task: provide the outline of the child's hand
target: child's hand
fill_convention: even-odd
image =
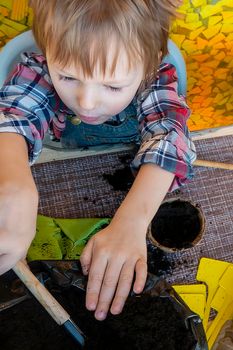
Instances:
[[[36,232],[36,220],[38,196],[35,190],[27,189],[29,188],[11,189],[5,189],[1,185],[0,204],[0,274],[4,273],[17,264],[17,261],[25,257],[30,244]]]
[[[134,272],[136,272],[135,281],[133,287],[134,292],[138,293],[142,292],[146,281],[147,273],[147,258],[146,241],[145,237],[146,233],[140,227],[137,222],[121,222],[113,220],[109,226],[98,233],[90,240],[84,250],[80,259],[84,274],[88,274],[88,280],[86,300],[86,307],[90,310],[95,310],[95,317],[99,320],[104,320],[110,307],[111,314],[119,314],[122,310],[125,302],[130,290],[134,276]]]
[[[174,174],[163,169],[153,164],[146,164],[141,167],[131,188],[124,200],[116,212],[109,226],[95,235],[88,243],[84,250],[80,259],[84,274],[88,274],[88,280],[86,301],[86,305],[89,310],[95,310],[95,317],[100,320],[104,320],[110,307],[111,314],[117,314],[121,312],[131,287],[135,272],[135,281],[133,285],[133,289],[135,293],[141,293],[144,287],[147,276],[147,262],[146,233],[148,226],[158,209],[174,178]]]

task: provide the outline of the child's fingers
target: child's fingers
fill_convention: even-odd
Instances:
[[[117,264],[115,260],[112,262],[108,262],[108,263],[104,276],[99,297],[98,303],[95,314],[96,319],[100,320],[104,320],[106,317],[112,302],[113,297],[115,293],[121,271],[122,266],[122,262],[120,261],[117,262]]]
[[[134,283],[133,290],[136,293],[140,293],[142,292],[146,282],[147,274],[147,264],[144,258],[140,258],[137,262],[135,268],[136,274],[136,278]]]
[[[91,263],[93,250],[93,239],[91,239],[87,244],[82,253],[80,257],[80,261],[82,269],[84,275],[87,275],[89,271]]]
[[[0,275],[6,272],[12,268],[12,267],[16,265],[17,262],[20,258],[15,257],[10,254],[3,254],[1,255],[0,256]]]
[[[120,274],[119,281],[116,293],[110,310],[112,314],[119,314],[122,310],[124,306],[126,300],[129,294],[131,287],[134,274],[135,263],[131,262],[127,262],[123,267]]]
[[[1,235],[0,256],[0,275],[6,272],[16,265],[17,262],[21,259],[25,259],[26,254],[27,250],[22,248],[22,244],[18,244],[14,242],[12,243],[7,234],[3,234]]]
[[[103,257],[98,256],[98,258],[93,257],[88,276],[87,290],[86,293],[86,306],[88,310],[92,311],[96,309],[102,284],[102,283],[107,265],[107,259]]]

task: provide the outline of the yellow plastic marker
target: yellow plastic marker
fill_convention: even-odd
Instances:
[[[190,309],[199,315],[201,319],[203,319],[206,302],[206,285],[202,284],[195,284],[191,285],[174,285],[173,287],[175,290],[189,307]]]
[[[212,299],[218,288],[218,283],[223,274],[226,270],[231,264],[222,261],[206,258],[202,258],[200,261],[196,278],[199,281],[206,283],[206,284],[208,288],[208,295],[205,310],[203,321],[203,325],[206,332],[207,329],[211,304]]]
[[[233,312],[233,296],[232,292],[233,286],[233,265],[232,265],[227,268],[227,269],[219,281],[219,287],[216,293],[216,298],[220,299],[221,306],[217,315],[214,320],[211,324],[207,331],[207,335],[208,343],[210,348],[212,347],[217,337],[219,332],[224,324],[231,316]],[[219,298],[218,294],[220,294],[220,298]]]

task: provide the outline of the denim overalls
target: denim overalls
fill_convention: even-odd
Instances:
[[[82,123],[75,125],[72,122],[72,118],[67,118],[65,130],[63,131],[61,139],[61,143],[63,148],[73,148],[90,146],[94,146],[106,144],[129,143],[140,143],[140,135],[138,129],[138,121],[136,115],[136,107],[132,101],[129,106],[118,115],[114,117],[108,122],[98,125],[93,125]],[[122,122],[117,122],[117,120],[122,120]]]

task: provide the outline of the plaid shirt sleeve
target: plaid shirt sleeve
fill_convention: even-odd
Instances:
[[[51,82],[45,59],[42,55],[29,54],[22,54],[22,63],[18,64],[14,71],[6,81],[4,85],[0,90],[0,132],[6,132],[17,133],[23,135],[27,141],[29,153],[29,161],[32,165],[42,150],[42,141],[52,119],[59,108],[60,100],[55,91]]]
[[[163,63],[160,67],[158,74],[158,79],[145,91],[138,96],[137,103],[137,113],[139,122],[139,126],[141,134],[141,146],[135,158],[132,163],[132,169],[136,172],[141,165],[148,163],[156,164],[166,170],[175,174],[174,180],[170,188],[170,192],[182,186],[185,182],[193,177],[193,169],[192,164],[196,158],[195,147],[190,137],[186,122],[191,113],[182,96],[178,96],[177,87],[177,77],[174,65]]]

